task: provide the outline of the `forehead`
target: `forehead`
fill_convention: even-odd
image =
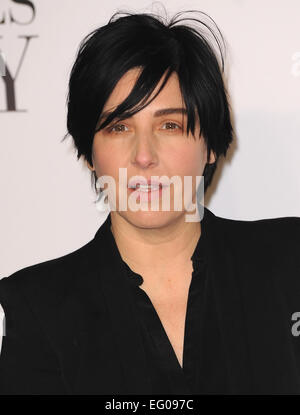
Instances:
[[[112,110],[122,102],[125,100],[132,90],[141,72],[141,68],[134,68],[129,71],[119,80],[105,104],[103,110]],[[173,72],[170,76],[167,82],[156,98],[148,106],[154,105],[152,106],[162,105],[160,104],[169,105],[167,104],[173,105],[184,106],[178,77],[177,73]],[[163,82],[165,74],[164,74],[156,86],[154,90],[151,94],[148,100],[150,100],[157,92]]]

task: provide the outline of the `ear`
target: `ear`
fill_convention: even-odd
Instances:
[[[210,154],[210,158],[208,164],[211,164],[215,162],[216,160],[215,153],[211,150]]]
[[[93,166],[87,161],[86,160],[87,167],[92,171],[94,171],[95,170]]]

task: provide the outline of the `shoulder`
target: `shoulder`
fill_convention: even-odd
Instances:
[[[238,246],[243,247],[252,246],[250,247],[261,249],[263,246],[269,250],[273,249],[278,250],[286,250],[290,249],[293,252],[299,251],[300,243],[300,217],[286,217],[266,218],[254,220],[243,220],[231,219],[215,215],[214,216],[215,223],[217,230],[221,231],[225,238]]]
[[[267,218],[255,220],[237,220],[221,217],[215,215],[214,219],[216,232],[222,242],[221,249],[225,250],[227,255],[232,258],[232,262],[242,270],[241,279],[247,275],[257,285],[262,277],[269,280],[277,281],[279,289],[285,297],[288,305],[294,309],[299,304],[300,292],[300,217],[288,217]]]
[[[28,359],[34,361],[39,360],[39,365],[43,367],[44,362],[52,362],[54,367],[58,363],[54,359],[53,355],[48,346],[48,338],[53,337],[63,310],[75,291],[75,295],[79,295],[86,274],[85,272],[89,266],[93,248],[94,239],[78,249],[65,255],[20,269],[10,275],[0,279],[0,322],[1,326],[0,333],[0,350],[2,370],[10,358],[8,356],[12,353],[20,357],[22,366],[26,360],[22,350],[28,350]],[[71,306],[71,313],[75,319],[76,308]],[[2,386],[0,377],[0,391]]]
[[[83,261],[87,260],[94,241],[94,239],[77,249],[62,256],[31,265],[18,270],[9,275],[0,279],[0,286],[6,287],[18,285],[23,283],[28,284],[32,283],[37,284],[40,282],[45,283],[46,277],[50,278],[55,283],[59,281],[62,282],[62,278],[66,279],[71,276],[72,272],[77,270],[80,265]]]
[[[70,305],[70,309],[74,309],[77,299],[81,300],[85,294],[93,290],[98,281],[99,271],[107,256],[105,249],[108,245],[108,238],[109,220],[106,220],[98,229],[93,238],[84,245],[73,251],[59,257],[28,266],[16,271],[10,275],[0,279],[0,301],[5,313],[10,309],[11,316],[14,312],[20,316],[18,309],[23,307],[26,303],[29,308],[35,311],[39,318],[43,316],[49,322],[53,320],[53,315],[59,315],[59,310],[63,310],[66,304]]]
[[[231,219],[214,215],[215,231],[217,236],[222,240],[224,248],[229,250],[242,258],[252,258],[252,261],[272,261],[274,265],[283,266],[288,268],[291,266],[293,270],[299,271],[300,263],[300,217],[286,217],[266,218],[254,220],[239,220]]]
[[[26,299],[35,299],[35,301],[45,302],[49,301],[54,307],[62,301],[68,289],[77,283],[78,277],[84,275],[84,271],[88,266],[94,239],[77,249],[62,256],[35,264],[20,269],[11,274],[0,279],[0,303],[6,315],[7,309],[16,309],[21,302]]]

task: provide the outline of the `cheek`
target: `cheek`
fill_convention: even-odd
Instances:
[[[196,146],[186,147],[182,148],[180,152],[179,152],[174,155],[172,164],[174,169],[179,173],[176,173],[182,176],[187,175],[193,176],[196,175],[201,175],[206,161],[204,152],[203,148],[198,145]]]
[[[113,177],[117,177],[119,168],[122,164],[122,154],[114,149],[110,148],[111,146],[100,145],[95,143],[93,146],[93,160],[94,166],[98,175],[109,175]],[[112,156],[113,153],[113,158]]]

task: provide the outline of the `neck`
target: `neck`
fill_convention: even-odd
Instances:
[[[191,257],[194,251],[201,233],[201,222],[185,222],[184,215],[169,223],[160,227],[144,228],[138,227],[129,222],[116,212],[111,212],[111,230],[122,258],[134,272],[141,274],[145,278],[151,278],[152,282],[156,286],[165,282],[170,281],[170,275],[178,275],[178,279],[187,269],[191,268]]]

